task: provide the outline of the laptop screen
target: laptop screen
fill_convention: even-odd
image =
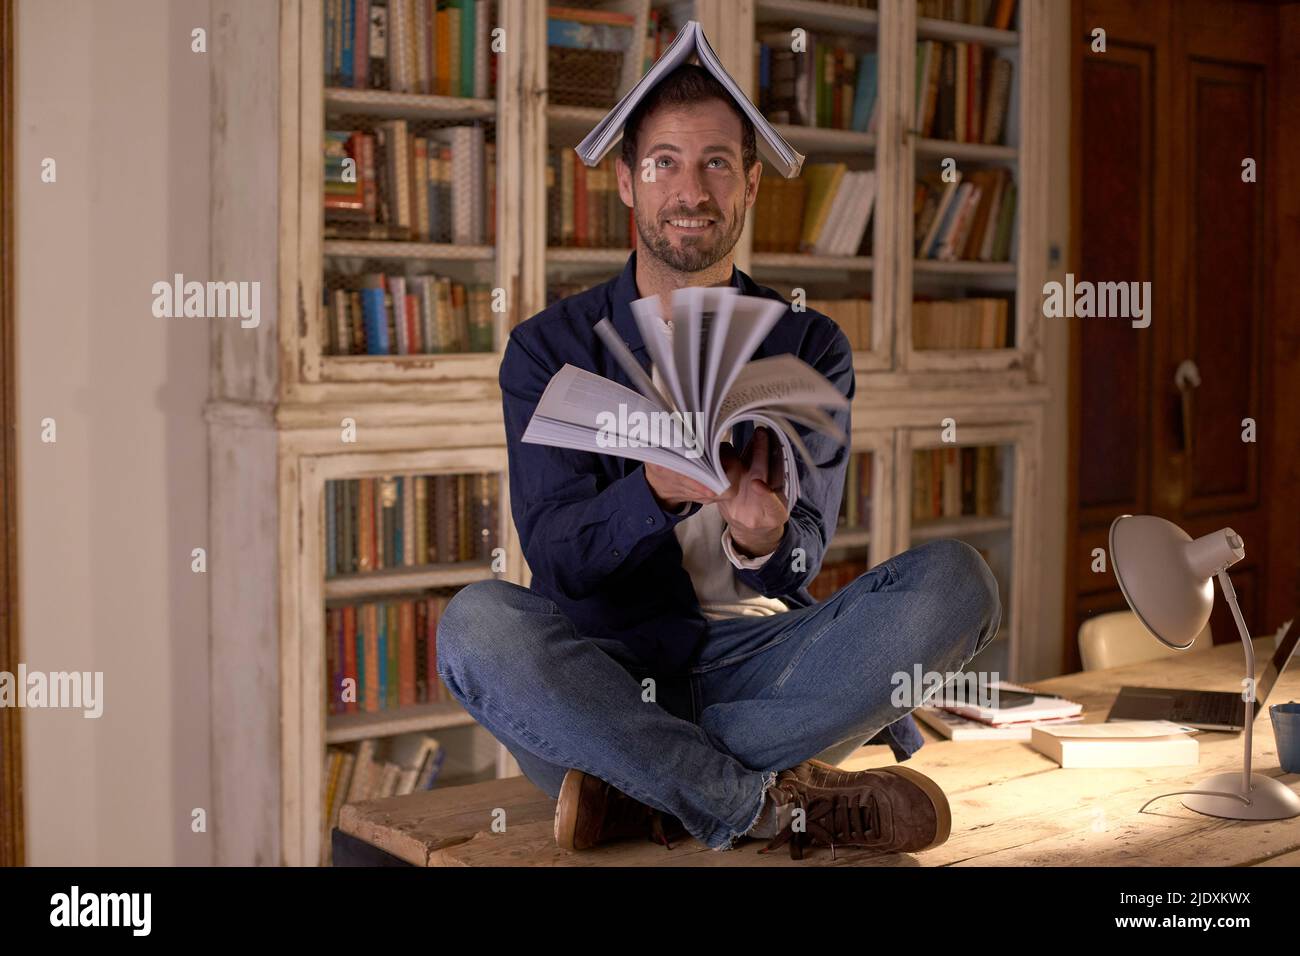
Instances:
[[[1273,656],[1264,669],[1258,680],[1257,709],[1262,708],[1281,672],[1286,667],[1300,640],[1300,629],[1291,629],[1291,621],[1287,621],[1282,627],[1280,640]]]

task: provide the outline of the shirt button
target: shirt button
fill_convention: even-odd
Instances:
[[[617,557],[619,557],[621,553],[618,549],[613,549],[611,552],[612,556]]]
[[[655,523],[655,519],[651,516],[647,516],[645,520],[647,525],[653,526]]]

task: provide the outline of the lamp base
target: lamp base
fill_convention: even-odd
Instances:
[[[1251,788],[1249,793],[1243,792],[1243,774],[1239,771],[1213,775],[1199,782],[1196,789],[1243,795],[1250,801],[1249,805],[1231,797],[1209,795],[1201,793],[1184,795],[1182,801],[1184,806],[1196,812],[1221,818],[1249,820],[1274,820],[1300,816],[1300,796],[1279,780],[1256,773],[1250,774]]]

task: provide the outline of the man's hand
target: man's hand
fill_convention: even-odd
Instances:
[[[791,507],[784,496],[784,471],[780,457],[771,460],[779,445],[769,438],[767,427],[758,426],[744,454],[738,456],[729,445],[723,447],[723,464],[731,483],[729,491],[717,499],[720,512],[730,529],[732,541],[737,550],[749,557],[757,557],[773,552],[783,538]]]
[[[666,468],[649,463],[643,465],[647,481],[660,506],[676,512],[687,502],[716,503],[731,532],[732,541],[738,551],[751,558],[771,553],[782,539],[790,508],[784,496],[784,474],[780,459],[770,460],[778,447],[768,436],[768,429],[759,426],[743,454],[738,455],[729,444],[722,447],[723,465],[731,484],[727,491],[718,496],[705,486]]]
[[[646,462],[644,466],[645,477],[656,499],[663,508],[672,511],[679,511],[684,503],[691,502],[707,503],[717,500],[718,496],[709,488],[674,471]]]

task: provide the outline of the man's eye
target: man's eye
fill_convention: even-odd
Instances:
[[[660,157],[657,162],[661,167],[666,167],[672,163],[672,159],[668,157]]]
[[[726,168],[727,164],[726,164],[725,160],[719,158],[715,158],[709,161],[712,164],[716,164],[714,168]]]

